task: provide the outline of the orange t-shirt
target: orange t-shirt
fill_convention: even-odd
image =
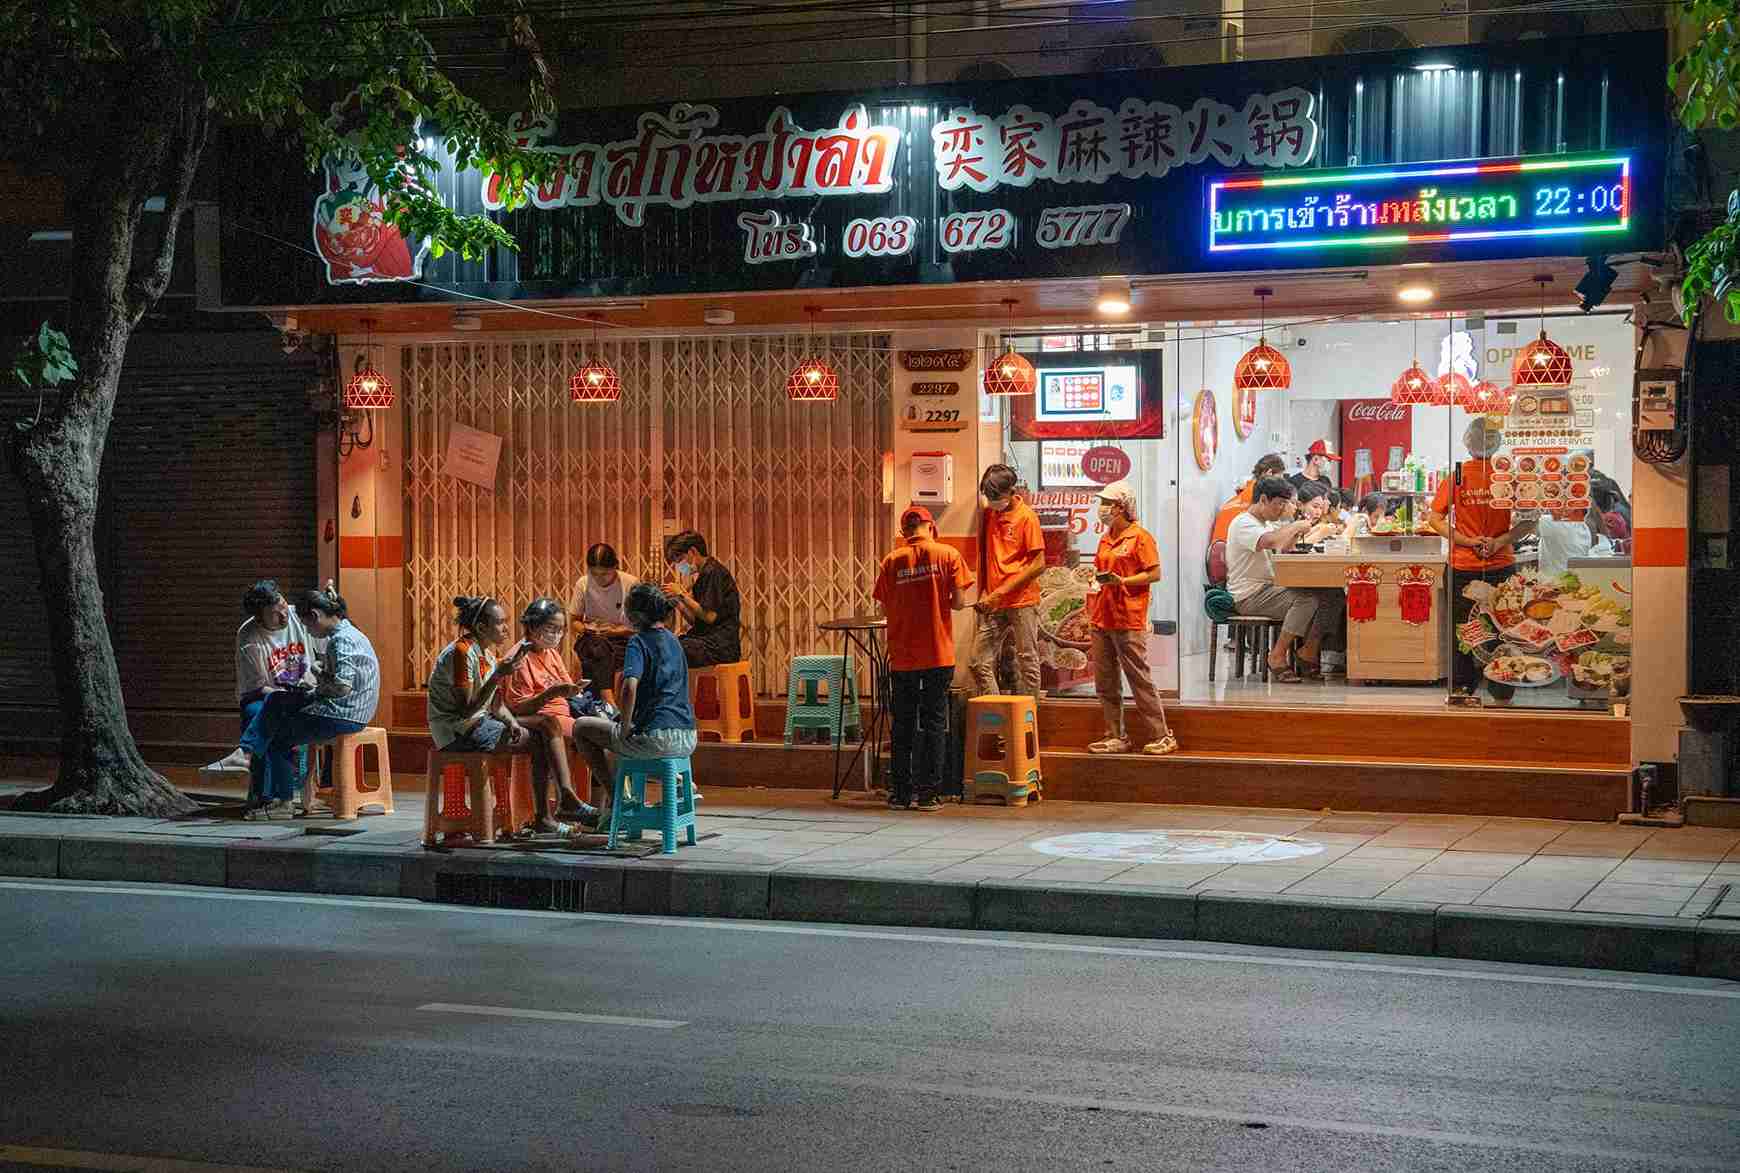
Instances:
[[[985,510],[982,515],[981,530],[983,537],[980,563],[984,579],[983,592],[995,591],[1026,568],[1036,553],[1042,558],[1045,548],[1043,534],[1036,514],[1024,500],[1017,498],[1008,511]],[[1012,597],[1000,600],[999,610],[1036,605],[1042,593],[1036,577]]]
[[[1143,630],[1147,629],[1151,587],[1147,584],[1135,588],[1112,584],[1096,584],[1098,588],[1087,595],[1087,604],[1090,618],[1095,627],[1104,630]],[[1094,560],[1095,571],[1109,571],[1124,577],[1158,569],[1159,561],[1156,542],[1150,533],[1137,524],[1131,524],[1116,538],[1109,530],[1101,538]]]
[[[913,538],[904,541],[883,559],[872,594],[881,604],[888,621],[887,642],[890,668],[898,672],[953,666],[955,659],[952,600],[954,591],[972,587],[974,579],[958,550],[926,538]]]
[[[1221,507],[1212,525],[1210,543],[1226,540],[1233,520],[1250,505],[1256,479],[1252,478],[1245,483],[1228,502]]]
[[[1513,526],[1510,511],[1492,508],[1490,485],[1490,462],[1486,460],[1468,460],[1459,464],[1456,476],[1440,482],[1432,503],[1433,513],[1448,517],[1454,533],[1468,540],[1503,537]],[[1481,559],[1472,548],[1452,543],[1451,566],[1459,570],[1477,570],[1498,569],[1513,565],[1515,560],[1511,550],[1505,550],[1494,557]],[[1453,487],[1455,498],[1453,511],[1450,504]]]
[[[573,683],[559,649],[536,649],[526,656],[502,685],[501,699],[509,708],[532,698],[552,686]],[[572,733],[573,719],[564,698],[551,698],[537,711],[556,720],[564,737]]]

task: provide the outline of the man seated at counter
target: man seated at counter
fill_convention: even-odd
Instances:
[[[1240,614],[1268,616],[1282,621],[1281,632],[1267,659],[1272,681],[1295,684],[1307,677],[1320,679],[1323,645],[1338,632],[1345,617],[1344,592],[1334,588],[1283,588],[1275,585],[1271,556],[1302,543],[1319,541],[1329,533],[1329,526],[1306,519],[1288,520],[1294,508],[1295,489],[1285,478],[1267,477],[1256,482],[1253,503],[1233,521],[1228,533],[1228,588]],[[1296,643],[1300,671],[1294,671],[1289,659]]]

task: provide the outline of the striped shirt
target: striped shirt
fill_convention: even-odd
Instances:
[[[317,661],[317,698],[306,707],[303,712],[366,725],[375,716],[380,694],[380,670],[377,656],[369,640],[347,620],[340,620]]]

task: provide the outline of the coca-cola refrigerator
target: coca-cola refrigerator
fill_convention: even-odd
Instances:
[[[1340,408],[1343,460],[1340,467],[1342,487],[1353,491],[1356,501],[1377,490],[1385,471],[1400,470],[1411,449],[1412,406],[1393,403],[1387,399],[1341,400]]]

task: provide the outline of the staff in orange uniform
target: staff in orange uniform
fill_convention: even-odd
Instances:
[[[1127,753],[1132,746],[1124,731],[1122,674],[1129,682],[1139,716],[1151,735],[1143,752],[1160,756],[1177,750],[1177,743],[1168,726],[1159,694],[1153,685],[1148,657],[1150,586],[1161,578],[1157,545],[1151,534],[1136,523],[1136,493],[1127,481],[1108,485],[1099,496],[1099,521],[1106,527],[1095,556],[1095,590],[1088,595],[1087,606],[1094,629],[1093,648],[1096,687],[1107,725],[1107,738],[1088,746],[1095,753]]]
[[[1044,537],[1035,511],[1014,492],[1019,476],[1009,464],[993,464],[981,476],[980,491],[986,505],[981,517],[980,552],[980,596],[973,606],[978,615],[970,663],[977,695],[997,693],[996,663],[1005,643],[1012,643],[1019,677],[1019,691],[1033,696],[1036,714],[1039,705],[1040,677],[1038,605],[1041,593],[1038,582],[1045,560]]]
[[[937,541],[933,516],[925,507],[912,506],[901,516],[901,542],[883,559],[873,593],[888,619],[887,640],[891,679],[891,809],[940,810],[937,794],[941,781],[949,685],[955,669],[955,649],[952,630],[953,612],[964,607],[963,592],[975,582],[959,552]]]

